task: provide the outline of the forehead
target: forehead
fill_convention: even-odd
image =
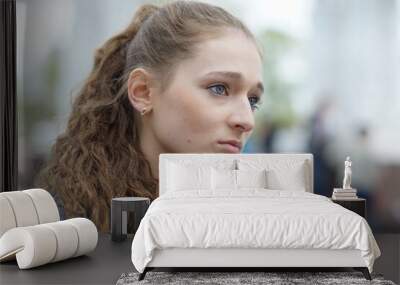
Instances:
[[[187,76],[200,76],[210,72],[223,70],[242,73],[245,81],[251,84],[262,81],[262,62],[255,43],[242,32],[237,30],[228,30],[223,32],[214,38],[205,40],[199,43],[195,47],[195,51],[194,56],[184,61],[179,64],[180,74]]]

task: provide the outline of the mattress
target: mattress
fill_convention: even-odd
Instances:
[[[203,249],[212,248],[295,249],[353,249],[360,250],[363,259],[370,272],[372,272],[374,260],[380,256],[380,252],[369,226],[364,218],[334,203],[327,197],[311,193],[298,191],[272,190],[254,188],[237,191],[222,191],[211,195],[194,190],[167,193],[154,200],[141,222],[133,240],[131,256],[133,264],[138,271],[142,273],[146,266],[153,258],[155,250],[171,248],[199,248]]]

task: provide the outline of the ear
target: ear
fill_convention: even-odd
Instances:
[[[128,96],[129,100],[134,108],[140,113],[144,108],[149,111],[152,107],[152,103],[151,98],[152,94],[151,89],[151,75],[145,69],[141,68],[137,68],[132,70],[129,76],[127,84],[128,84]]]

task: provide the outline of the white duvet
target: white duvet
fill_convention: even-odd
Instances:
[[[367,267],[372,272],[374,260],[380,256],[380,251],[369,226],[364,218],[334,203],[326,197],[306,192],[252,189],[237,191],[219,192],[217,197],[196,191],[188,191],[167,193],[154,200],[140,224],[132,243],[132,261],[137,271],[142,272],[148,263],[152,260],[154,249],[175,248],[296,248],[337,249],[359,249]]]

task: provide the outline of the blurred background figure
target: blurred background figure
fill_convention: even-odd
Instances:
[[[332,98],[328,95],[323,95],[317,106],[314,114],[311,118],[309,127],[310,137],[307,151],[313,154],[314,158],[314,192],[321,195],[327,196],[331,196],[332,190],[335,186],[335,180],[336,174],[334,165],[332,165],[327,153],[329,145],[334,138],[334,126],[328,122],[330,122],[329,112],[332,107]]]
[[[352,145],[353,147],[351,151],[351,159],[355,165],[352,175],[352,187],[357,189],[357,194],[359,197],[367,199],[367,213],[375,213],[374,209],[376,206],[374,202],[377,198],[376,191],[377,193],[377,179],[379,176],[379,169],[376,160],[372,155],[373,151],[370,144],[369,129],[367,126],[360,126],[355,132],[355,141]],[[379,225],[377,217],[372,214],[367,217],[368,221],[373,228],[375,228]]]
[[[352,174],[352,187],[357,189],[358,196],[367,199],[371,198],[372,193],[376,188],[376,184],[379,170],[377,166],[376,160],[372,156],[372,149],[370,145],[369,131],[367,126],[360,126],[355,132],[355,140],[353,144],[352,143],[351,157],[354,167],[354,171]]]
[[[263,125],[263,129],[264,133],[261,136],[263,144],[262,143],[263,148],[263,152],[268,153],[273,153],[274,151],[274,142],[276,138],[276,133],[279,129],[279,127],[273,122],[267,122]]]

